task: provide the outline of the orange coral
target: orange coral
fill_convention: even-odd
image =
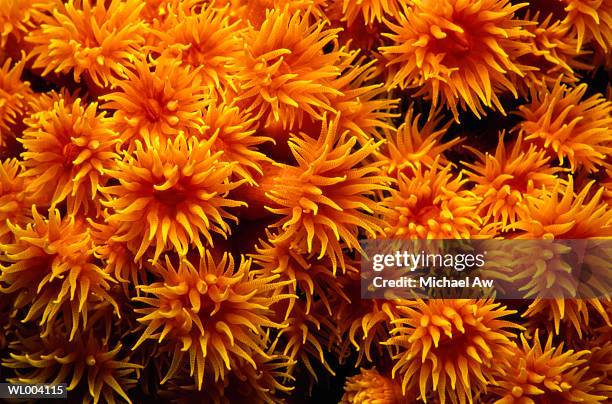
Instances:
[[[578,81],[580,76],[575,70],[590,70],[594,68],[583,60],[587,52],[583,50],[576,50],[577,39],[568,26],[561,21],[553,18],[553,13],[542,19],[538,11],[531,19],[528,14],[526,18],[533,23],[526,25],[526,29],[534,35],[527,39],[531,49],[517,59],[524,64],[533,66],[533,69],[528,69],[524,79],[515,78],[515,84],[522,96],[528,96],[531,87],[540,85],[543,81],[552,86],[560,78],[567,83],[574,83]]]
[[[169,139],[174,139],[181,133],[187,134],[201,132],[203,127],[202,112],[209,103],[207,99],[209,93],[199,74],[199,70],[181,66],[181,61],[162,57],[151,64],[144,60],[135,61],[134,71],[127,71],[125,80],[116,81],[116,85],[120,90],[100,97],[105,103],[102,108],[114,110],[114,127],[131,150],[137,138],[150,146],[157,139],[163,144]]]
[[[48,218],[42,217],[33,206],[32,211],[33,221],[26,226],[8,225],[16,241],[6,244],[0,244],[0,258],[8,264],[0,268],[0,290],[4,293],[19,292],[23,297],[32,296],[31,303],[23,321],[39,320],[45,329],[44,336],[51,332],[54,321],[61,315],[69,333],[69,340],[73,340],[79,328],[87,325],[87,307],[102,302],[111,303],[118,314],[118,308],[115,301],[108,291],[115,280],[101,269],[94,260],[91,236],[84,223],[73,216],[62,218],[58,210],[50,210]]]
[[[163,251],[173,248],[183,257],[191,244],[202,254],[205,248],[200,236],[204,237],[209,246],[213,244],[211,232],[226,236],[231,230],[226,221],[237,219],[224,208],[241,206],[240,202],[225,198],[227,193],[241,184],[241,182],[229,182],[233,164],[219,161],[220,152],[212,153],[211,148],[216,139],[215,135],[205,142],[192,137],[187,139],[181,134],[173,141],[168,140],[165,145],[156,140],[151,147],[144,147],[139,141],[135,141],[136,149],[133,155],[124,151],[122,160],[116,162],[116,168],[106,171],[108,175],[118,179],[119,184],[100,188],[107,198],[102,204],[112,209],[105,220],[117,223],[117,234],[112,240],[125,242],[135,255],[135,260],[140,260],[150,246],[154,245],[153,262],[157,261]]]
[[[537,196],[525,196],[525,214],[517,221],[508,225],[508,228],[519,231],[517,238],[524,238],[528,239],[541,238],[579,239],[589,238],[608,237],[612,235],[612,212],[606,203],[602,202],[603,188],[598,189],[595,194],[589,197],[590,190],[595,182],[590,182],[577,194],[575,193],[573,176],[570,176],[567,183],[559,181],[555,184],[552,190],[544,192]]]
[[[256,265],[260,267],[259,271],[266,275],[279,274],[281,280],[288,280],[292,282],[287,289],[294,294],[304,294],[305,305],[304,310],[307,315],[315,301],[320,301],[331,315],[333,311],[330,298],[346,298],[341,286],[332,270],[333,266],[330,259],[318,259],[314,253],[309,254],[290,244],[290,240],[278,241],[277,236],[272,234],[268,231],[266,241],[260,239],[258,245],[255,246],[255,253],[250,254]],[[346,272],[356,273],[357,269],[349,263],[345,263]],[[293,309],[294,300],[287,306],[287,314]]]
[[[449,238],[470,238],[481,233],[482,219],[476,212],[481,199],[466,188],[467,179],[460,175],[456,176],[452,173],[450,164],[441,168],[438,158],[430,168],[422,167],[410,174],[399,173],[397,189],[392,190],[390,195],[383,200],[382,204],[389,209],[384,219],[387,224],[385,231],[387,237],[444,239]]]
[[[284,174],[276,178],[270,190],[266,194],[271,202],[268,210],[283,217],[272,226],[282,230],[278,237],[279,242],[290,239],[292,244],[307,252],[320,251],[319,259],[326,255],[331,258],[333,270],[339,265],[344,269],[345,265],[343,247],[354,250],[362,251],[356,236],[360,229],[375,237],[383,231],[381,222],[373,213],[382,210],[374,200],[370,199],[374,191],[387,189],[385,177],[380,176],[380,170],[375,166],[361,166],[360,163],[374,152],[379,144],[371,140],[356,151],[352,151],[357,142],[357,138],[346,133],[337,133],[338,119],[328,121],[324,119],[319,137],[313,138],[304,133],[291,139],[290,144],[297,166],[279,164]]]
[[[35,27],[39,22],[44,12],[51,11],[55,4],[55,0],[0,0],[0,46],[5,47],[9,38],[13,38],[19,43],[27,33]]]
[[[566,4],[565,10],[567,14],[564,23],[570,26],[576,32],[577,38],[576,49],[580,51],[584,42],[594,40],[603,50],[607,52],[612,42],[612,3],[608,0],[560,0]]]
[[[258,31],[252,27],[244,33],[245,49],[239,65],[240,71],[237,77],[240,82],[240,92],[236,99],[243,104],[267,125],[279,122],[285,127],[291,127],[301,122],[306,114],[320,119],[323,112],[331,110],[328,103],[331,96],[342,94],[329,83],[340,75],[340,69],[337,65],[343,53],[340,49],[325,53],[323,49],[337,37],[338,29],[326,29],[323,21],[311,25],[308,11],[304,13],[297,11],[293,14],[280,10],[268,11],[265,20]]]
[[[558,181],[556,174],[560,169],[549,165],[550,157],[547,156],[545,151],[537,149],[532,143],[527,150],[523,150],[523,138],[519,135],[509,151],[504,141],[504,132],[499,135],[498,144],[494,155],[488,153],[484,154],[476,149],[468,147],[479,159],[474,164],[464,163],[470,170],[466,175],[475,185],[472,191],[482,199],[478,209],[485,212],[484,217],[485,222],[489,221],[498,222],[503,226],[516,221],[518,217],[525,213],[525,197],[530,196],[537,197],[543,189],[551,189]]]
[[[420,126],[421,114],[415,115],[414,107],[410,107],[396,133],[387,133],[386,142],[378,153],[377,158],[384,164],[383,169],[387,174],[397,178],[401,172],[407,173],[411,170],[420,170],[422,166],[429,167],[433,166],[437,158],[438,164],[445,165],[449,163],[442,153],[451,148],[463,140],[458,137],[444,143],[442,139],[450,125],[450,121],[440,126],[443,117],[440,113],[429,117],[424,125]]]
[[[197,402],[202,402],[214,404],[229,404],[240,402],[275,403],[294,389],[288,384],[295,379],[288,369],[295,364],[284,355],[269,351],[265,357],[256,353],[252,353],[252,360],[256,365],[256,369],[243,359],[239,359],[236,366],[231,369],[222,380],[217,380],[209,373],[205,374],[204,388],[200,391],[193,383],[193,378],[183,369],[181,373],[165,384],[160,393],[160,398],[167,399],[179,404],[187,404]]]
[[[246,180],[251,185],[255,184],[254,174],[263,174],[262,164],[270,160],[267,156],[259,151],[257,147],[272,139],[257,134],[256,129],[258,121],[233,103],[219,101],[209,105],[203,113],[203,133],[197,135],[203,139],[215,138],[212,148],[213,151],[222,151],[220,159],[229,163],[235,163],[233,170],[238,178]]]
[[[604,192],[604,201],[605,199],[608,203],[608,204],[612,206],[612,168],[608,169],[606,169],[606,178],[604,184],[603,182]]]
[[[360,17],[362,18],[366,25],[371,25],[375,22],[382,22],[385,17],[395,18],[401,10],[401,2],[397,0],[335,0],[342,5],[342,20],[345,20],[347,25],[350,26]]]
[[[142,57],[141,47],[144,43],[143,34],[146,30],[146,24],[138,17],[145,4],[137,0],[120,1],[114,0],[107,2],[100,0],[68,0],[68,2],[56,1],[56,8],[53,14],[44,16],[41,26],[29,33],[26,40],[34,45],[31,55],[36,58],[32,67],[44,69],[41,74],[45,76],[51,72],[66,74],[72,70],[74,80],[78,83],[86,72],[88,78],[99,87],[109,86],[116,78],[124,77],[127,69],[135,58]]]
[[[247,22],[258,28],[259,28],[266,19],[267,12],[274,10],[282,11],[289,14],[308,12],[311,20],[326,20],[327,6],[330,0],[223,0],[230,3],[243,3],[243,8],[234,4],[232,8],[234,12],[240,14],[245,23]]]
[[[228,375],[227,379],[224,383],[223,400],[219,400],[224,404],[229,404],[239,402],[253,402],[272,403],[279,400],[279,397],[292,391],[293,387],[288,386],[289,381],[294,379],[290,372],[291,367],[295,364],[292,360],[284,355],[270,352],[263,356],[256,354],[252,355],[253,362],[257,365],[254,369],[246,360],[239,361],[240,365],[236,366]]]
[[[382,61],[377,52],[378,47],[383,45],[386,41],[382,38],[381,33],[385,31],[385,27],[384,23],[375,22],[369,25],[364,22],[363,15],[358,15],[354,23],[347,25],[342,12],[343,1],[337,0],[327,9],[327,17],[331,22],[333,26],[341,27],[342,31],[339,34],[339,43],[352,49],[360,49],[365,54],[372,56],[377,60]],[[386,73],[385,69],[381,67],[377,70],[381,72]]]
[[[391,333],[392,337],[385,343],[400,347],[400,352],[394,357],[393,378],[398,373],[402,381],[402,391],[420,391],[420,399],[427,400],[427,392],[433,390],[443,404],[447,396],[454,402],[471,402],[493,379],[493,372],[496,366],[494,355],[504,359],[511,355],[513,333],[507,329],[521,328],[515,324],[502,318],[514,313],[497,303],[483,300],[430,300],[426,302],[419,299],[414,306],[397,308],[403,316],[391,322],[395,326]]]
[[[516,348],[512,354],[508,356],[508,361],[500,368],[501,374],[500,379],[494,389],[501,398],[494,403],[499,404],[526,404],[541,403],[545,404],[561,402],[577,402],[604,403],[607,397],[590,394],[598,378],[586,379],[588,351],[581,351],[565,350],[563,342],[554,348],[551,334],[549,335],[545,347],[541,345],[537,331],[531,346],[523,334],[521,337],[521,346]]]
[[[350,130],[356,135],[361,143],[365,143],[371,138],[381,138],[381,132],[393,133],[395,129],[391,123],[391,119],[399,115],[395,112],[398,100],[391,100],[383,96],[386,90],[383,83],[375,82],[379,73],[376,68],[375,61],[365,62],[365,58],[357,58],[359,52],[351,52],[341,64],[344,68],[341,75],[331,83],[342,94],[330,97],[330,106],[339,113],[339,131]]]
[[[589,330],[590,319],[598,318],[608,325],[612,324],[604,306],[604,302],[597,299],[567,299],[559,296],[576,296],[585,286],[593,287],[593,282],[578,282],[582,270],[590,265],[588,256],[601,255],[586,252],[577,265],[573,255],[580,247],[574,249],[561,243],[554,243],[547,240],[533,240],[528,243],[508,243],[505,250],[497,248],[488,255],[485,267],[489,274],[499,273],[501,279],[505,274],[509,277],[507,281],[526,299],[533,299],[523,313],[523,317],[528,319],[526,325],[532,330],[536,328],[544,328],[549,332],[558,335],[575,331],[580,339],[583,335],[583,330]]]
[[[108,223],[100,223],[88,218],[94,248],[93,253],[95,257],[102,261],[104,272],[112,275],[118,282],[127,283],[131,282],[134,285],[139,285],[144,277],[144,274],[139,263],[134,262],[134,255],[123,242],[114,239],[118,232],[119,223],[115,222]]]
[[[68,333],[60,326],[47,335],[43,336],[37,334],[20,338],[10,344],[11,358],[3,362],[3,366],[17,370],[18,377],[12,378],[8,382],[33,384],[42,383],[67,383],[68,396],[81,386],[86,393],[83,402],[97,402],[112,403],[121,402],[120,397],[128,403],[132,402],[125,391],[136,386],[135,374],[142,366],[131,362],[120,342],[111,348],[108,341],[95,335],[100,330],[92,327],[86,332],[78,333],[77,337],[67,342]]]
[[[198,14],[182,16],[179,8],[179,14],[170,19],[169,28],[159,33],[161,38],[154,48],[156,52],[169,56],[174,56],[185,65],[191,66],[199,71],[199,79],[212,90],[223,88],[236,90],[235,77],[238,72],[238,65],[237,60],[241,57],[243,49],[240,34],[239,21],[231,22],[227,12],[228,6],[220,9],[212,3],[202,8]]]
[[[297,366],[303,366],[314,381],[319,381],[320,366],[332,375],[336,375],[329,362],[326,358],[326,351],[329,351],[329,344],[333,344],[338,338],[338,334],[333,322],[329,317],[325,307],[320,301],[315,303],[307,312],[299,300],[297,305],[292,309],[291,314],[284,321],[285,325],[279,332],[272,346],[275,350],[277,347],[282,350],[283,355],[287,355],[295,364],[290,370]]]
[[[349,354],[351,345],[359,352],[355,362],[357,367],[365,359],[369,362],[375,362],[381,354],[390,355],[391,351],[380,344],[387,339],[392,328],[392,321],[402,317],[402,313],[398,310],[398,306],[411,306],[413,301],[395,299],[391,301],[377,300],[364,300],[357,296],[351,296],[348,301],[346,299],[336,304],[336,316],[342,338],[340,344],[340,358],[342,359]],[[387,351],[383,352],[384,347]]]
[[[359,374],[353,376],[347,379],[344,388],[345,392],[340,402],[342,404],[357,404],[374,402],[384,404],[388,404],[405,401],[400,392],[398,392],[399,386],[390,378],[380,374],[376,369],[361,369]]]
[[[25,58],[17,63],[13,64],[10,58],[5,61],[0,70],[0,149],[4,146],[9,135],[13,135],[11,127],[17,124],[22,118],[26,110],[28,101],[32,94],[29,83],[21,80],[22,75],[25,63]]]
[[[20,225],[26,224],[30,218],[30,208],[32,201],[27,192],[27,187],[28,183],[20,175],[24,169],[21,162],[16,159],[8,159],[10,160],[0,161],[0,244],[6,243],[11,241],[12,234],[8,223]]]
[[[73,105],[79,96],[79,91],[72,93],[64,88],[60,92],[53,90],[43,93],[34,93],[30,99],[28,105],[28,115],[27,119],[31,121],[38,118],[42,113],[43,115],[49,112],[47,111],[53,110],[55,104],[62,100],[65,105]]]
[[[193,264],[184,259],[176,268],[166,256],[165,265],[157,264],[154,269],[163,282],[140,286],[141,291],[153,297],[135,297],[135,301],[141,302],[149,306],[135,310],[142,316],[137,320],[146,326],[133,349],[148,339],[155,339],[159,342],[168,341],[172,362],[162,382],[172,378],[188,352],[190,373],[196,381],[198,390],[202,388],[205,372],[212,372],[216,380],[225,378],[225,369],[230,370],[238,360],[246,360],[246,366],[258,367],[252,358],[257,354],[264,358],[270,358],[265,349],[267,342],[265,329],[283,327],[270,319],[270,304],[288,297],[284,295],[271,296],[268,292],[283,285],[275,280],[276,276],[254,277],[248,273],[252,261],[241,259],[237,268],[231,255],[226,255],[217,263],[207,251],[198,263]]]
[[[606,158],[611,152],[612,133],[610,129],[612,122],[612,102],[606,100],[599,93],[583,100],[587,90],[586,84],[581,84],[575,88],[571,88],[563,84],[558,80],[550,91],[544,84],[531,89],[531,103],[520,107],[519,115],[524,119],[516,126],[524,136],[525,140],[532,142],[545,149],[553,156],[559,159],[560,164],[564,164],[566,158],[573,172],[581,167],[590,172],[596,171],[599,166],[606,165]]]
[[[523,38],[530,35],[523,27],[524,22],[514,19],[514,12],[526,4],[511,5],[507,0],[488,0],[474,3],[464,0],[446,0],[442,1],[418,0],[411,6],[405,6],[395,22],[388,21],[387,25],[392,32],[384,35],[392,41],[392,45],[380,47],[380,51],[388,60],[387,66],[394,72],[390,79],[390,86],[418,88],[417,96],[424,95],[431,99],[433,109],[442,102],[450,109],[458,121],[457,102],[464,109],[469,108],[478,118],[485,113],[484,106],[505,112],[497,95],[508,90],[517,96],[516,88],[509,79],[514,75],[523,76],[526,69],[515,60],[524,50]]]
[[[612,258],[603,240],[587,240],[597,253],[569,247],[583,238],[612,239],[612,136],[610,0],[237,0],[0,0],[0,342],[2,377],[10,382],[68,384],[69,400],[81,402],[272,403],[340,399],[345,403],[515,403],[608,402],[612,392],[612,306],[605,266]],[[379,272],[368,274],[368,260],[385,261],[410,246],[425,254],[432,239],[482,239],[473,247],[488,254],[482,265],[501,293],[513,289],[523,300],[494,300],[436,299],[454,291],[438,287],[453,270],[445,257],[434,279],[421,283],[430,300],[398,299],[392,289],[371,295]],[[478,297],[476,274],[462,272],[460,297]],[[375,252],[370,240],[399,239]],[[459,253],[445,240],[434,252]],[[558,293],[583,299],[554,299]],[[523,345],[514,339],[523,330]]]
[[[592,394],[600,396],[606,396],[608,401],[612,399],[612,343],[603,333],[602,337],[595,339],[589,343],[589,348],[591,352],[588,363],[589,367],[586,377],[592,376],[597,378],[597,384],[593,386]]]
[[[97,103],[86,103],[80,98],[71,103],[63,99],[53,104],[52,109],[34,115],[25,121],[27,126],[20,141],[25,150],[22,154],[24,169],[23,177],[32,178],[28,189],[33,192],[37,198],[46,199],[54,206],[67,199],[69,209],[71,213],[81,210],[87,211],[88,207],[92,200],[97,202],[98,186],[103,185],[106,180],[104,171],[114,166],[114,150],[119,138],[111,128],[111,120],[103,113],[97,113]]]
[[[188,16],[194,15],[201,11],[207,0],[143,0],[144,6],[140,14],[142,18],[152,26],[151,38],[155,43],[160,40],[159,35],[178,21]]]
[[[536,298],[522,315],[530,320],[526,324],[531,328],[538,327],[545,325],[548,330],[556,335],[574,330],[580,339],[582,338],[583,330],[587,329],[593,316],[590,309],[593,309],[597,316],[602,319],[608,327],[612,327],[612,323],[601,301],[597,299],[546,299]]]

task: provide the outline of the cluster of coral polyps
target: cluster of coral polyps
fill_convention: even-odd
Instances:
[[[612,238],[612,92],[609,83],[612,60],[612,0],[544,0],[525,3],[503,0],[0,0],[0,378],[2,382],[66,383],[72,401],[114,402],[265,403],[283,402],[404,403],[603,403],[612,401],[611,300],[361,300],[359,290],[360,240],[380,238]],[[523,269],[554,283],[543,259]]]

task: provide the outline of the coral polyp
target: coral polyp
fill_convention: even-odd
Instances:
[[[608,51],[612,42],[612,4],[608,1],[604,0],[600,1],[576,0],[561,0],[565,5],[564,9],[567,14],[563,22],[570,27],[576,33],[577,39],[576,49],[580,49],[586,42],[594,42],[606,51]]]
[[[381,210],[373,200],[368,197],[376,190],[387,189],[386,178],[380,175],[380,170],[375,166],[360,166],[360,163],[375,151],[378,145],[372,140],[354,152],[353,149],[357,142],[357,137],[348,137],[346,132],[338,134],[338,119],[324,119],[318,139],[304,133],[291,139],[289,144],[297,165],[281,165],[282,175],[275,179],[274,183],[266,194],[270,200],[269,211],[283,217],[273,225],[283,230],[278,241],[292,237],[292,243],[310,253],[315,249],[320,252],[319,257],[327,255],[331,258],[334,271],[337,266],[344,268],[345,262],[342,248],[360,249],[357,234],[360,228],[375,237],[383,232],[382,222],[373,214]]]
[[[299,373],[294,368],[302,368],[301,371],[307,374],[311,381],[318,381],[322,372],[336,375],[329,362],[329,355],[325,352],[329,351],[329,344],[335,342],[337,335],[334,325],[321,302],[318,303],[307,312],[303,307],[299,306],[291,310],[291,315],[286,318],[284,327],[279,331],[278,336],[273,345],[275,349],[282,350],[283,354],[288,356],[295,364],[292,369],[295,373]]]
[[[441,115],[431,117],[424,125],[420,125],[420,114],[414,115],[414,109],[410,108],[406,113],[403,123],[398,127],[397,131],[386,134],[386,143],[381,149],[379,158],[383,164],[383,169],[389,175],[396,177],[401,173],[410,172],[410,170],[420,170],[421,166],[432,167],[437,160],[440,165],[448,164],[443,152],[461,142],[461,138],[456,138],[445,144],[442,139],[451,123],[441,124]]]
[[[0,151],[4,146],[9,136],[13,137],[11,128],[22,118],[27,106],[27,104],[32,94],[29,83],[21,80],[25,60],[15,63],[14,64],[10,58],[5,61],[0,70]]]
[[[340,353],[341,359],[350,352],[351,346],[358,351],[357,364],[365,361],[374,363],[377,356],[390,355],[392,351],[382,345],[385,338],[393,327],[392,322],[403,316],[397,307],[411,306],[413,301],[397,299],[392,301],[376,300],[360,303],[355,295],[336,303],[339,308],[337,316],[340,320],[340,331],[343,336],[343,340],[340,347]]]
[[[473,235],[477,235],[482,230],[482,219],[476,212],[481,199],[477,195],[465,188],[467,180],[460,175],[456,176],[451,172],[451,164],[441,167],[437,158],[431,168],[422,167],[409,174],[399,173],[397,189],[393,189],[391,194],[381,202],[388,210],[385,216],[385,220],[388,225],[385,229],[386,235],[391,238],[441,238],[469,238]]]
[[[45,10],[49,10],[54,4],[54,0],[3,0],[0,4],[0,43],[4,48],[9,41],[22,42],[24,37],[40,23],[41,17]]]
[[[135,62],[134,72],[128,71],[125,79],[115,82],[119,90],[100,97],[106,101],[101,107],[114,111],[113,119],[115,123],[114,128],[129,147],[137,139],[150,145],[157,138],[163,144],[167,140],[176,138],[180,133],[197,132],[202,129],[202,112],[208,104],[207,99],[208,92],[196,70],[186,67],[182,67],[180,61],[174,59],[160,58],[151,65],[148,61],[142,60]]]
[[[574,332],[582,339],[583,331],[593,318],[600,318],[608,327],[612,324],[609,316],[600,300],[596,299],[540,299],[538,298],[531,303],[524,313],[524,316],[530,320],[526,324],[531,328],[544,324],[553,334],[558,335],[562,332]],[[562,283],[561,279],[556,279],[557,283]]]
[[[280,275],[279,279],[291,281],[285,289],[294,294],[301,293],[305,295],[304,313],[308,315],[315,301],[319,301],[331,314],[333,301],[338,298],[346,298],[341,283],[337,280],[332,261],[329,257],[322,259],[318,257],[313,253],[308,253],[297,246],[292,245],[288,240],[278,240],[277,236],[268,232],[266,240],[260,240],[255,249],[255,253],[251,255],[255,264],[259,267],[257,271],[267,275]],[[350,262],[345,264],[345,271],[354,274],[357,270]],[[292,300],[287,306],[286,312],[290,313],[296,301]]]
[[[12,239],[12,235],[9,224],[25,225],[29,220],[30,216],[30,211],[29,207],[33,202],[27,191],[28,182],[21,176],[23,169],[21,162],[15,159],[10,159],[0,163],[0,207],[0,238],[3,242],[7,242]]]
[[[79,98],[72,103],[62,99],[54,103],[50,110],[39,113],[26,121],[27,126],[20,141],[25,150],[22,154],[24,169],[23,177],[31,178],[30,189],[39,198],[48,199],[52,207],[67,199],[70,212],[87,210],[92,200],[96,200],[99,185],[106,183],[105,170],[112,168],[115,147],[119,141],[117,134],[112,130],[111,121],[103,112],[99,114],[96,102],[88,104]]]
[[[70,341],[74,338],[80,327],[85,327],[87,323],[87,310],[89,306],[102,302],[111,303],[118,312],[115,300],[108,292],[112,283],[116,282],[96,264],[93,254],[93,247],[90,234],[83,221],[73,216],[62,218],[58,210],[50,210],[47,217],[41,216],[33,206],[32,211],[33,222],[22,227],[8,223],[15,242],[0,245],[1,259],[5,262],[1,268],[0,282],[4,293],[16,293],[27,296],[33,296],[31,302],[23,321],[39,321],[47,326],[43,335],[49,334],[58,316],[64,316],[63,321],[71,327],[68,329]]]
[[[420,0],[411,5],[405,5],[395,21],[387,22],[390,33],[383,34],[391,40],[392,45],[380,47],[383,56],[388,60],[387,65],[394,72],[390,85],[405,88],[417,88],[417,95],[424,95],[431,100],[433,108],[443,103],[458,117],[458,105],[473,112],[477,117],[486,114],[485,107],[505,111],[497,95],[504,92],[512,92],[516,97],[516,88],[507,77],[524,76],[525,68],[516,59],[523,51],[525,37],[530,35],[524,28],[525,24],[513,15],[526,4],[511,5],[507,0],[490,0],[479,2],[472,2],[461,0],[450,0],[438,1]]]
[[[200,138],[205,139],[215,138],[212,148],[214,152],[221,151],[220,160],[234,164],[233,172],[237,177],[245,180],[252,185],[256,182],[254,178],[257,174],[263,174],[262,165],[270,160],[258,150],[258,146],[273,140],[266,136],[262,136],[257,133],[257,120],[236,105],[232,102],[217,101],[206,108],[202,118],[204,124],[203,133],[196,135]]]
[[[166,342],[172,361],[162,383],[173,376],[187,355],[189,359],[190,373],[195,379],[198,389],[202,389],[205,372],[212,372],[215,380],[224,379],[227,372],[240,360],[246,360],[246,366],[258,367],[252,358],[256,354],[269,358],[265,351],[268,341],[264,329],[283,327],[270,319],[270,311],[267,307],[274,302],[287,297],[282,295],[273,296],[268,292],[281,285],[274,281],[278,276],[254,278],[248,272],[252,261],[242,259],[236,268],[232,255],[225,255],[217,263],[209,253],[194,264],[185,259],[175,266],[168,257],[153,269],[163,281],[139,287],[147,297],[136,297],[135,301],[143,303],[148,307],[135,309],[140,316],[138,321],[146,327],[132,349],[136,348],[146,340],[152,338],[161,343]]]
[[[518,218],[525,214],[525,197],[529,195],[537,197],[543,190],[550,189],[558,182],[555,174],[560,170],[549,165],[550,158],[544,150],[537,149],[533,144],[526,151],[522,150],[523,141],[522,136],[518,137],[511,149],[507,150],[502,132],[499,137],[498,145],[494,154],[484,154],[475,149],[470,149],[479,159],[475,164],[465,163],[469,169],[468,178],[475,183],[474,193],[483,199],[478,208],[483,211],[485,220],[501,223],[504,227],[510,222],[516,222]]]
[[[551,156],[557,158],[562,166],[567,160],[573,172],[581,167],[591,172],[606,164],[605,160],[612,149],[609,146],[612,139],[610,128],[612,124],[612,102],[606,100],[599,93],[583,100],[587,90],[587,86],[582,84],[572,89],[557,81],[551,91],[544,84],[531,89],[531,104],[520,106],[520,114],[523,119],[517,127],[524,136],[525,140],[532,142],[547,150]]]
[[[168,30],[160,32],[161,40],[157,46],[156,51],[167,56],[174,54],[184,65],[202,69],[198,78],[212,90],[226,87],[235,91],[235,76],[238,72],[237,63],[241,56],[242,47],[239,37],[240,32],[238,20],[231,22],[227,12],[227,8],[219,9],[211,4],[203,9],[197,14],[184,16],[178,15]]]
[[[528,196],[525,200],[525,214],[517,221],[508,226],[519,231],[518,237],[527,239],[540,238],[550,238],[573,239],[608,237],[612,234],[612,211],[602,199],[604,189],[600,188],[591,196],[589,192],[595,183],[590,182],[577,194],[575,190],[573,176],[565,183],[557,182],[551,190],[542,193],[538,196]]]
[[[230,182],[232,164],[219,161],[220,152],[214,153],[210,150],[216,137],[202,142],[193,137],[186,139],[182,134],[173,141],[168,140],[164,145],[157,140],[152,146],[144,146],[137,140],[135,153],[123,152],[123,159],[116,162],[116,167],[108,170],[107,174],[119,180],[119,184],[101,188],[101,192],[108,197],[101,203],[111,209],[105,221],[118,224],[117,233],[112,239],[124,242],[135,255],[134,260],[140,260],[150,246],[154,246],[153,259],[154,263],[165,250],[174,249],[182,256],[186,255],[191,244],[203,253],[204,247],[200,235],[204,237],[206,245],[213,246],[212,232],[225,236],[231,231],[228,222],[237,218],[225,209],[240,206],[241,202],[226,198],[227,193],[238,186],[241,182]],[[146,226],[134,225],[145,219]]]
[[[495,402],[502,404],[572,402],[578,402],[601,403],[606,402],[606,396],[591,394],[597,378],[587,378],[587,365],[589,351],[584,350],[577,352],[573,350],[566,350],[563,343],[557,346],[553,346],[552,336],[549,336],[543,347],[538,332],[536,332],[531,343],[521,334],[521,343],[506,365],[501,368],[502,375],[495,389],[499,391],[501,399]]]
[[[531,18],[528,14],[526,18],[533,23],[525,27],[532,35],[527,39],[532,50],[519,57],[519,61],[534,67],[526,72],[525,80],[516,80],[516,86],[523,95],[527,95],[531,86],[538,86],[542,81],[552,86],[561,76],[564,82],[574,83],[579,80],[577,70],[589,70],[593,68],[585,58],[588,52],[577,45],[578,40],[572,30],[563,21],[555,19],[552,13],[547,15],[536,12]]]
[[[142,265],[134,260],[134,253],[129,250],[126,243],[112,239],[117,235],[120,224],[117,222],[105,223],[101,220],[97,222],[88,217],[88,222],[94,247],[93,253],[95,257],[103,262],[103,269],[105,273],[112,274],[117,281],[124,283],[132,282],[135,285],[139,285],[143,276]]]
[[[610,277],[612,226],[612,0],[157,0],[0,0],[0,384],[65,384],[67,401],[88,403],[151,402],[231,404],[324,403],[362,404],[603,403],[612,400],[612,297]]]
[[[113,0],[107,4],[99,0],[70,0],[66,3],[57,1],[49,11],[55,11],[43,17],[40,26],[30,32],[25,40],[34,45],[31,55],[36,58],[33,67],[43,69],[41,75],[45,76],[52,72],[66,74],[71,72],[74,80],[79,83],[84,75],[96,85],[104,88],[117,78],[124,77],[128,67],[136,56],[142,56],[140,48],[144,44],[143,31],[146,26],[139,16],[144,4],[137,1],[123,2],[119,0]]]
[[[132,402],[126,392],[135,387],[137,372],[143,366],[130,362],[129,351],[119,343],[113,346],[95,334],[104,324],[96,324],[97,328],[92,328],[86,332],[78,333],[76,338],[66,344],[67,332],[59,326],[46,336],[36,335],[23,336],[9,346],[11,358],[2,363],[5,367],[15,369],[19,376],[9,381],[16,383],[67,383],[67,391],[74,391],[81,382],[86,386],[85,391],[86,396],[84,402],[99,402],[116,403],[119,396],[128,403]]]
[[[334,111],[329,105],[330,97],[341,94],[330,82],[340,75],[339,59],[343,54],[342,50],[334,49],[330,52],[323,51],[326,46],[332,45],[337,36],[338,29],[327,29],[323,21],[312,24],[309,14],[296,11],[293,15],[278,9],[267,13],[264,21],[259,29],[251,28],[244,34],[246,47],[238,65],[240,72],[237,78],[240,82],[238,99],[266,125],[281,123],[285,127],[292,127],[302,121],[305,116],[321,117],[324,111]]]
[[[342,19],[346,20],[346,24],[350,26],[360,17],[367,25],[371,25],[375,22],[381,23],[386,16],[394,17],[398,14],[401,8],[399,1],[395,0],[336,0],[336,2],[342,5]]]
[[[441,402],[445,402],[447,396],[453,402],[472,402],[493,379],[494,363],[494,355],[505,357],[511,354],[513,333],[512,329],[520,326],[502,318],[514,314],[511,310],[490,301],[452,300],[431,300],[427,302],[418,300],[414,306],[397,308],[403,316],[391,322],[394,326],[387,344],[399,346],[400,351],[394,357],[393,377],[398,374],[402,384],[402,390],[420,394],[421,400],[427,401],[428,391],[433,390]]]
[[[395,132],[395,128],[389,124],[389,119],[396,117],[397,100],[391,100],[380,96],[386,92],[383,82],[376,82],[380,73],[377,69],[374,60],[364,64],[363,58],[358,58],[358,52],[353,52],[342,61],[343,74],[331,83],[341,94],[331,98],[330,103],[332,108],[338,112],[339,126],[340,130],[349,130],[357,135],[362,143],[371,138],[380,138],[382,132]]]
[[[375,369],[361,369],[360,373],[348,379],[344,387],[345,393],[340,403],[344,404],[351,403],[360,403],[373,402],[390,403],[402,400],[401,394],[398,394],[396,384],[392,379],[387,376],[382,375]]]

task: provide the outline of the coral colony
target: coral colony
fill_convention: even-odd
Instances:
[[[610,299],[362,299],[360,293],[361,239],[612,239],[612,0],[332,0],[0,0],[0,381],[14,383],[65,383],[72,402],[287,403],[322,402],[363,403],[606,403],[612,400],[612,303]],[[533,292],[560,281],[544,259],[522,262],[522,278],[534,277]]]

